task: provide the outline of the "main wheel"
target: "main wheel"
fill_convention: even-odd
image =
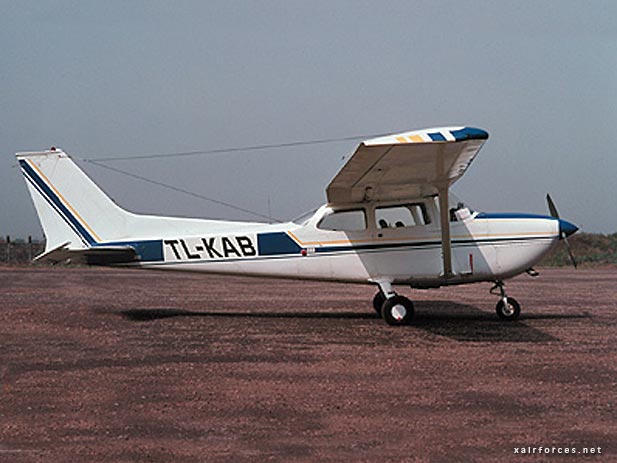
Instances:
[[[380,289],[375,295],[373,299],[373,307],[377,313],[381,315],[381,310],[384,303],[386,299],[382,291]]]
[[[383,304],[381,311],[382,318],[390,325],[397,326],[406,325],[410,323],[414,314],[414,310],[413,303],[405,297],[397,295],[385,300]]]
[[[496,311],[499,318],[503,320],[510,321],[518,319],[520,315],[521,309],[520,305],[515,299],[511,297],[507,297],[507,304],[505,304],[503,299],[500,299],[496,306]]]

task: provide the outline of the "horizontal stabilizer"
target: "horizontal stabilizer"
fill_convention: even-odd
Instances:
[[[50,250],[46,251],[39,255],[34,258],[33,261],[43,263],[50,263],[54,264],[57,263],[62,262],[68,259],[68,247],[71,242],[67,241]]]
[[[72,250],[68,248],[69,243],[67,242],[55,248],[36,257],[33,261],[44,263],[50,263],[55,264],[63,262],[67,262],[75,264],[97,265],[104,266],[118,264],[124,264],[137,261],[138,257],[135,249],[129,246],[100,246],[84,249]]]

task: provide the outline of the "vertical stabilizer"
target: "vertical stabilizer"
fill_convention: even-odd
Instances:
[[[79,168],[67,154],[60,150],[53,149],[45,152],[36,152],[18,153],[17,157],[26,181],[46,237],[46,252],[68,242],[68,248],[73,249],[87,248],[97,243],[117,236],[125,227],[130,214],[119,207]]]

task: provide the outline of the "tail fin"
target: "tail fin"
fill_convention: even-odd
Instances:
[[[66,244],[71,249],[81,249],[90,247],[96,243],[114,238],[125,226],[128,218],[131,214],[117,206],[71,159],[65,152],[51,148],[51,151],[18,153],[17,157],[34,203],[46,237],[46,252]]]

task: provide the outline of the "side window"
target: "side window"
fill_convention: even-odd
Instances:
[[[413,203],[411,204],[376,208],[375,213],[377,228],[392,228],[411,227],[419,225],[428,225],[431,221],[426,206],[422,203]]]
[[[419,225],[427,225],[431,223],[431,219],[425,204],[423,203],[414,203],[409,206],[411,210],[414,217],[418,217],[418,220],[415,221]]]
[[[357,210],[334,211],[324,217],[318,225],[318,228],[326,230],[341,231],[360,231],[366,229],[366,217],[364,209],[355,209]]]
[[[416,222],[410,209],[405,206],[394,206],[392,207],[385,207],[377,208],[375,212],[377,225],[377,228],[394,228],[415,226]]]

